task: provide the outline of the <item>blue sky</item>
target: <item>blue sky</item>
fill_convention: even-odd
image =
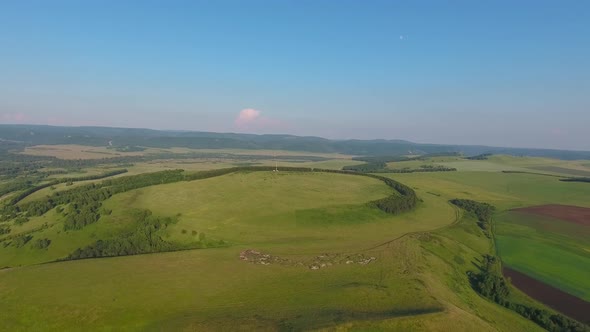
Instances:
[[[271,1],[7,1],[0,1],[0,123],[27,123],[65,125],[95,125],[232,132],[283,133],[340,138],[398,138],[421,142],[578,149],[590,149],[590,2],[584,1]]]

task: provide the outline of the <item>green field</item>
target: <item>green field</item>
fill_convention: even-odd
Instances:
[[[590,231],[589,227],[545,217],[529,216],[514,212],[505,212],[497,216],[497,225],[496,229],[498,249],[505,263],[510,267],[586,300],[590,302],[590,282],[588,275],[590,264]]]
[[[468,198],[496,205],[497,248],[505,264],[588,300],[588,230],[577,225],[517,218],[506,209],[549,203],[589,206],[590,184],[558,181],[555,177],[530,174],[500,172],[511,167],[519,170],[549,163],[531,158],[493,157],[485,161],[441,158],[419,162],[457,166],[457,172],[394,174],[383,174],[413,188],[421,201],[413,211],[392,216],[367,203],[392,194],[392,189],[376,178],[319,172],[238,172],[205,179],[156,185],[117,194],[104,201],[103,207],[113,213],[101,215],[99,220],[79,230],[64,231],[64,216],[54,209],[19,226],[9,221],[12,231],[0,239],[0,267],[10,267],[0,271],[0,310],[4,317],[0,329],[14,331],[47,330],[63,331],[162,330],[336,330],[535,331],[541,328],[521,316],[478,295],[469,284],[467,275],[482,254],[494,253],[496,246],[482,232],[472,215],[466,214],[448,202],[454,198]],[[133,227],[135,211],[149,209],[157,216],[175,218],[175,222],[157,232],[164,240],[185,247],[197,243],[224,243],[216,247],[129,256],[53,262],[98,240],[119,236]],[[193,171],[233,166],[241,160],[163,160],[136,164],[129,168],[131,174],[178,168]],[[324,167],[337,169],[357,162],[342,158],[313,162],[280,162],[280,166]],[[239,259],[246,250],[256,250],[275,259],[269,264]],[[6,238],[22,234],[32,234],[32,240],[18,249]],[[34,239],[49,238],[52,243],[45,249],[32,248]],[[515,289],[513,296],[527,303],[536,303]],[[26,199],[32,201],[45,197],[49,192],[41,192]],[[274,165],[273,159],[255,161],[257,165]]]

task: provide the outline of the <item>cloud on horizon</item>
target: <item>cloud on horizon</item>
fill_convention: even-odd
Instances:
[[[251,108],[247,108],[240,111],[234,122],[235,128],[240,131],[253,132],[269,132],[283,130],[287,127],[285,123],[279,120],[267,117],[261,115],[262,111]]]
[[[16,112],[14,113],[1,113],[0,116],[0,121],[4,123],[22,123],[26,121],[28,121],[28,116],[25,114],[21,112]]]

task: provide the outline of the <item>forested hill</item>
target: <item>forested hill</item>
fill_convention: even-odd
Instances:
[[[15,148],[33,145],[77,144],[95,146],[105,146],[111,144],[115,146],[137,146],[166,148],[171,147],[204,148],[214,149],[223,148],[256,149],[273,149],[329,153],[330,152],[367,156],[447,153],[452,152],[472,156],[487,153],[558,158],[563,159],[590,159],[590,151],[573,151],[542,149],[512,148],[460,145],[420,144],[402,140],[333,140],[317,137],[307,137],[288,135],[263,135],[183,131],[162,131],[146,129],[115,128],[105,127],[65,127],[30,125],[0,125],[0,146]]]

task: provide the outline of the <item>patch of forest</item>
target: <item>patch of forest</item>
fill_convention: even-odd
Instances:
[[[493,213],[496,209],[492,205],[467,199],[453,199],[449,201],[455,205],[463,209],[472,213],[476,216],[478,220],[477,224],[481,228],[483,232],[488,238],[492,238],[491,227],[491,220]]]

